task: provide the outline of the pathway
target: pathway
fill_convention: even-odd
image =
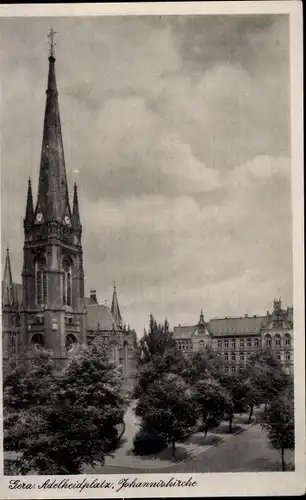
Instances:
[[[133,439],[139,428],[139,419],[134,415],[135,402],[133,402],[126,412],[125,417],[126,430],[122,438],[121,445],[111,456],[106,457],[104,467],[129,468],[131,473],[134,469],[151,470],[173,468],[172,452],[170,447],[163,450],[157,454],[146,456],[138,456],[133,453]],[[240,432],[248,427],[246,415],[236,416],[232,434],[227,434],[228,423],[224,422],[217,428],[208,433],[205,439],[203,432],[194,433],[183,443],[177,443],[176,460],[177,463],[184,461],[189,460],[202,453],[224,440],[232,439],[236,432]],[[103,467],[99,466],[97,467],[86,467],[86,473],[96,473],[101,470],[102,474]]]
[[[191,457],[188,461],[176,464],[172,464],[167,468],[148,467],[146,470],[142,467],[134,467],[112,466],[96,467],[93,473],[106,474],[138,474],[146,472],[159,473],[206,473],[229,472],[264,472],[281,471],[281,464],[279,452],[271,447],[265,434],[258,423],[250,426],[242,432],[235,436],[231,436],[217,446],[210,446],[195,456]],[[286,450],[286,459],[287,463],[293,463],[294,459],[294,453]]]

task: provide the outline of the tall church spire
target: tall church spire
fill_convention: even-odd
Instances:
[[[32,224],[34,220],[33,198],[32,193],[31,180],[29,177],[28,183],[27,198],[26,205],[25,220],[24,218],[25,223],[30,224]]]
[[[122,327],[122,323],[123,324],[121,315],[119,307],[115,282],[114,284],[113,297],[112,299],[111,312],[115,322],[118,327]]]
[[[3,306],[12,306],[16,304],[15,298],[14,287],[12,277],[11,265],[10,260],[9,249],[7,248],[5,264],[3,281],[2,298],[2,302]]]
[[[72,218],[73,226],[77,229],[81,227],[81,225],[79,211],[78,194],[77,189],[77,185],[75,182],[74,186],[73,203]]]
[[[65,163],[60,118],[55,71],[54,38],[55,33],[51,27],[49,36],[50,40],[49,70],[48,77],[48,81],[43,133],[39,180],[37,202],[35,215],[40,214],[39,220],[62,222],[65,215],[71,216],[69,201]]]

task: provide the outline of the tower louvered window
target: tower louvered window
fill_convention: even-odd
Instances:
[[[35,268],[36,280],[36,302],[38,305],[42,305],[47,303],[47,284],[46,265],[46,261],[44,257],[42,257],[37,260]]]
[[[71,264],[68,258],[63,259],[63,265],[62,286],[62,293],[63,305],[71,306],[72,304],[72,283],[71,268]]]

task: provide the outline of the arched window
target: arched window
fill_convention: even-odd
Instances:
[[[279,347],[281,344],[281,336],[278,334],[276,334],[274,338],[275,340],[275,346]]]
[[[114,344],[110,346],[111,361],[114,363],[115,363],[116,367],[117,367],[119,359],[119,356],[118,345]]]
[[[270,347],[271,345],[271,335],[267,334],[265,336],[265,345],[266,347]]]
[[[35,266],[35,274],[36,302],[38,305],[42,305],[47,303],[47,287],[46,264],[46,260],[43,256],[38,259],[37,260]]]
[[[77,346],[78,342],[76,337],[72,334],[68,334],[66,337],[65,345],[67,352],[71,352],[74,351]]]
[[[45,344],[44,337],[42,334],[36,334],[32,337],[31,342],[35,347],[38,351],[44,348]]]
[[[71,268],[71,263],[69,259],[68,258],[64,258],[63,263],[62,285],[62,293],[63,305],[71,306],[72,304],[72,298],[71,275],[72,277]]]
[[[285,343],[285,347],[291,347],[291,337],[289,333],[287,333],[284,335]]]

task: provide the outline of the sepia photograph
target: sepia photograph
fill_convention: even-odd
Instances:
[[[175,14],[168,15],[49,15],[1,17],[1,205],[3,473],[14,495],[28,477],[49,476],[39,483],[51,496],[55,490],[97,488],[96,495],[113,495],[100,489],[104,487],[129,497],[154,478],[154,486],[191,488],[207,473],[285,473],[285,477],[296,471],[296,359],[303,331],[296,327],[296,309],[302,310],[295,288],[294,200],[293,171],[296,167],[299,185],[303,172],[293,160],[290,13]]]

